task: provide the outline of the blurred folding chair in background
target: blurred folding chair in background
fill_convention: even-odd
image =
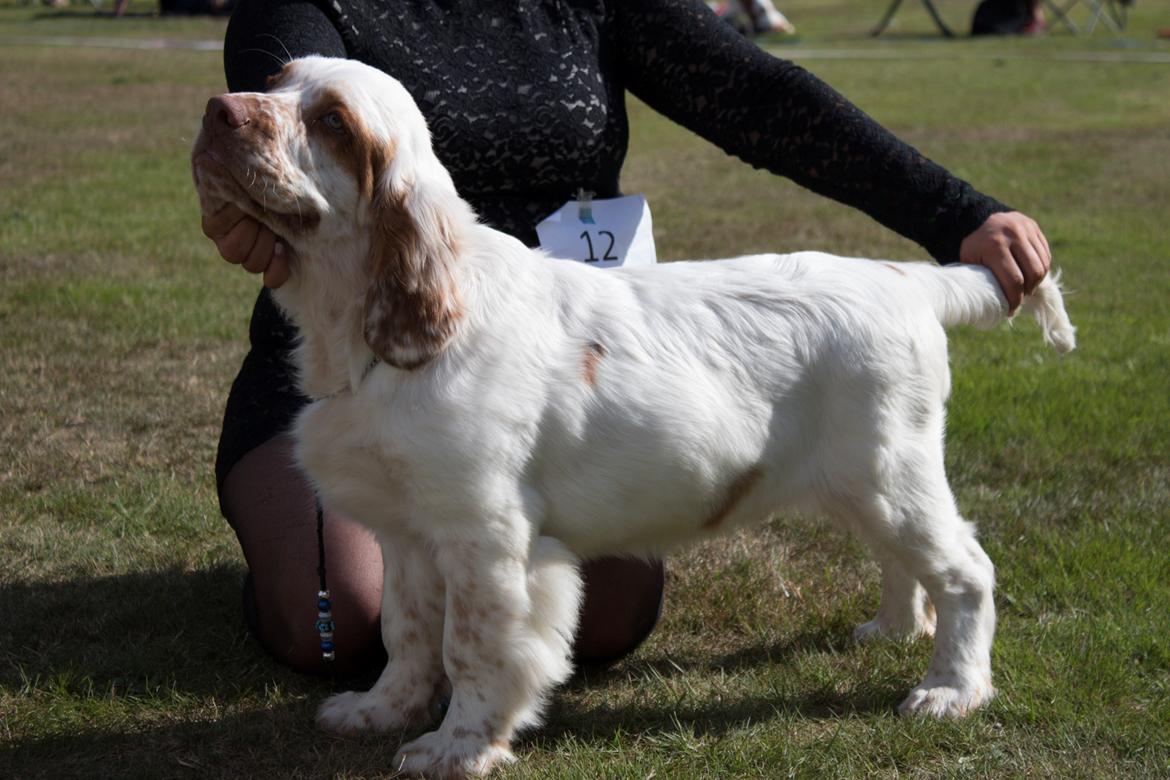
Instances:
[[[888,26],[901,4],[903,0],[893,0],[881,20],[871,31],[871,35],[875,37],[880,35]],[[931,0],[922,0],[923,4],[938,28],[945,37],[954,37],[954,33],[945,23]]]
[[[1126,28],[1128,7],[1133,5],[1134,0],[1045,0],[1045,5],[1052,13],[1054,17],[1074,34],[1080,33],[1091,34],[1099,22],[1116,34],[1121,32]],[[1079,6],[1084,6],[1089,15],[1089,21],[1082,26],[1078,25],[1069,15]]]

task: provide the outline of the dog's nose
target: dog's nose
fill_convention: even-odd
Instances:
[[[230,130],[236,130],[248,124],[250,120],[248,106],[244,100],[232,95],[221,95],[210,99],[207,104],[203,119],[204,127],[208,129],[217,128],[224,128]]]

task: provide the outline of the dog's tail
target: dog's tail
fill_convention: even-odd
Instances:
[[[991,271],[982,266],[964,264],[939,267],[923,263],[897,264],[896,270],[904,271],[924,287],[942,326],[970,325],[989,328],[1009,318],[1008,303],[997,280]],[[1020,310],[1032,315],[1042,329],[1045,341],[1060,353],[1067,353],[1076,347],[1075,330],[1066,312],[1059,284],[1059,273],[1053,273],[1044,279],[1031,295],[1024,299]]]

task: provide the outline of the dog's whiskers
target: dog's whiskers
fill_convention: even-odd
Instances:
[[[264,49],[258,48],[249,48],[240,50],[243,53],[259,53],[268,56],[274,60],[283,68],[287,63],[286,61],[282,60],[276,55]]]
[[[287,47],[279,37],[270,33],[260,33],[257,37],[267,37],[276,41],[283,49],[287,59],[280,64],[286,65],[294,59],[291,53]],[[276,56],[269,53],[272,56]]]

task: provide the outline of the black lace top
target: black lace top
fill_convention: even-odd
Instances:
[[[411,92],[428,120],[438,155],[451,172],[460,193],[487,223],[535,246],[535,224],[583,187],[601,197],[616,196],[629,134],[623,94],[628,90],[651,107],[754,166],[783,175],[816,192],[855,207],[926,248],[938,261],[956,261],[962,239],[1003,207],[901,142],[829,87],[797,65],[766,54],[711,13],[699,0],[241,0],[229,25],[224,51],[229,89],[259,91],[287,57],[314,53],[362,60],[395,76]],[[264,294],[251,323],[253,348],[230,397],[217,470],[220,476],[245,452],[283,429],[300,404],[282,360],[291,335]]]
[[[361,0],[243,0],[231,23],[224,53],[231,90],[260,90],[285,56],[315,53],[357,59],[383,69],[404,83],[427,117],[439,157],[452,172],[459,191],[488,223],[534,244],[534,224],[583,187],[603,197],[616,194],[627,142],[626,89],[660,112],[749,163],[787,177],[812,190],[859,209],[926,248],[939,261],[956,261],[961,240],[1001,206],[919,155],[801,67],[766,54],[713,15],[700,0]]]

